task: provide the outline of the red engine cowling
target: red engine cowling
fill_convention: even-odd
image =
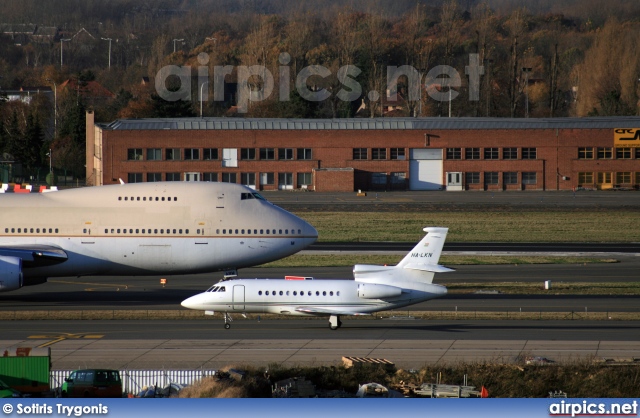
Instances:
[[[15,257],[6,257],[0,256],[0,292],[4,292],[16,290],[23,286],[22,259]]]
[[[359,283],[358,286],[358,297],[366,299],[380,299],[397,297],[401,295],[403,289],[396,287],[387,285],[367,283]]]

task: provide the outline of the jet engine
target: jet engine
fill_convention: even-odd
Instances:
[[[4,292],[16,290],[23,286],[22,261],[20,258],[14,257],[6,257],[0,256],[0,292]]]
[[[387,285],[367,283],[359,283],[357,293],[359,297],[365,299],[380,299],[397,297],[401,295],[403,289],[396,287]]]

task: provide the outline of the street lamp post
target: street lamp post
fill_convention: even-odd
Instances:
[[[110,70],[111,62],[111,44],[112,38],[106,38],[102,37],[101,39],[109,42],[109,46],[108,61],[108,67]]]
[[[173,50],[174,54],[176,51],[176,42],[182,42],[185,40],[183,39],[173,39],[173,48],[174,46]]]
[[[72,40],[70,38],[66,39],[62,38],[60,40],[60,65],[62,68],[63,64],[63,42],[68,42]]]
[[[58,137],[57,136],[57,86],[56,82],[51,79],[45,79],[48,81],[52,82],[54,85],[54,138]]]
[[[209,83],[209,81],[206,81],[202,83],[200,87],[200,116],[202,119],[203,115],[203,89],[204,85]]]
[[[528,118],[529,116],[528,95],[528,80],[529,72],[531,72],[532,68],[530,67],[523,67],[522,70],[525,74],[525,117]]]

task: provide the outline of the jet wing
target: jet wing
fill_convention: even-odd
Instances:
[[[364,313],[351,311],[347,311],[335,309],[331,309],[315,307],[303,306],[305,307],[299,307],[295,308],[295,311],[300,312],[319,315],[351,315],[355,316],[366,315],[372,315],[369,313]]]
[[[10,257],[14,257],[22,259],[24,268],[44,267],[61,263],[68,259],[67,253],[59,247],[54,246],[33,244],[35,245],[0,245],[0,256]]]

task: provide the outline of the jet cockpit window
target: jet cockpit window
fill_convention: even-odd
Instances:
[[[266,199],[259,194],[257,193],[252,193],[250,194],[254,197],[253,198],[260,200],[265,200],[266,202]]]
[[[255,198],[254,194],[250,193],[241,193],[241,200],[253,199]]]
[[[215,285],[211,287],[206,291],[209,292],[216,292],[218,290],[218,286]]]
[[[221,292],[226,292],[226,290],[225,286],[220,286],[222,287],[219,287],[218,291]]]

